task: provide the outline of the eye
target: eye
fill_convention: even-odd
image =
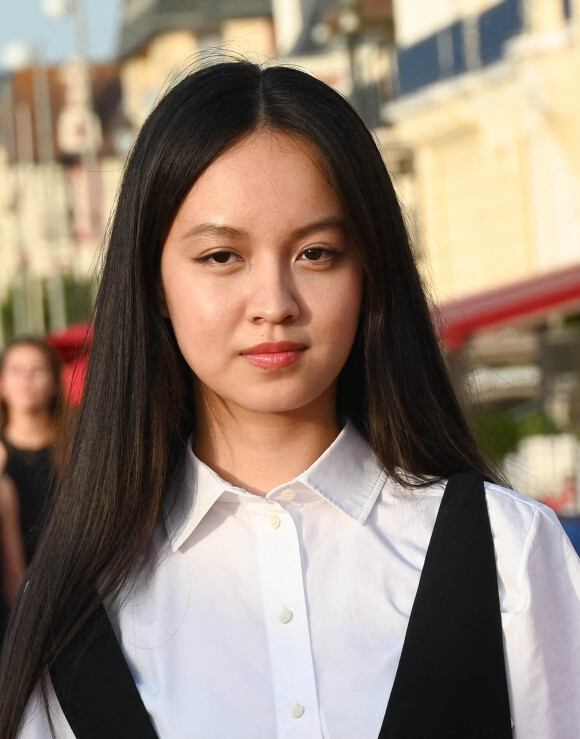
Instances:
[[[233,255],[231,252],[222,251],[212,254],[210,258],[217,263],[222,264],[227,263]]]
[[[339,253],[332,249],[324,247],[309,247],[300,254],[300,258],[304,259],[311,262],[324,262],[331,261],[339,257]]]
[[[237,255],[230,251],[222,250],[207,254],[195,260],[201,263],[226,264],[227,264],[237,259]]]

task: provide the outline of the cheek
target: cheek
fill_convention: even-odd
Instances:
[[[362,289],[361,282],[357,280],[352,280],[326,296],[326,300],[322,304],[322,308],[326,313],[326,323],[330,332],[344,340],[348,337],[353,338],[359,321],[361,307]]]
[[[188,337],[191,342],[207,342],[213,336],[217,339],[227,329],[229,317],[227,311],[215,306],[210,306],[198,300],[189,300],[186,304],[182,304],[177,310],[170,307],[169,316],[178,340],[188,341]]]
[[[163,291],[169,317],[176,330],[178,326],[189,327],[194,330],[201,330],[205,327],[217,326],[225,320],[228,310],[231,305],[231,297],[207,286],[203,280],[195,281],[189,278],[186,270],[183,270],[163,282]]]
[[[194,372],[202,367],[211,365],[224,343],[231,335],[231,320],[232,312],[228,310],[228,304],[224,301],[210,300],[199,291],[194,292],[190,289],[185,289],[180,292],[174,291],[167,299],[169,317],[180,349],[190,367]]]
[[[11,395],[15,391],[16,391],[25,384],[23,379],[15,375],[8,375],[2,383],[2,387],[3,393],[7,396]]]

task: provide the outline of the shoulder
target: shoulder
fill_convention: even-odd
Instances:
[[[548,507],[539,502],[517,492],[498,485],[486,483],[486,497],[495,549],[500,588],[500,598],[503,612],[520,613],[530,609],[539,609],[544,613],[549,602],[580,615],[580,560],[554,512]]]
[[[552,517],[553,512],[548,506],[513,489],[505,487],[496,483],[488,482],[484,483],[488,505],[492,501],[509,509],[518,510],[523,513],[534,515],[537,510]]]
[[[557,521],[557,518],[552,510],[548,506],[515,490],[507,488],[495,483],[486,482],[485,487],[486,497],[490,514],[498,515],[501,514],[509,518],[515,518],[515,520],[522,523],[537,516],[545,517],[546,520]]]
[[[580,690],[580,674],[578,667],[580,656],[580,560],[554,512],[550,508],[515,491],[493,484],[486,484],[486,497],[495,550],[506,663],[515,736],[569,737],[576,736],[580,718],[577,697]]]
[[[567,542],[567,537],[554,511],[547,506],[514,490],[492,483],[485,483],[486,498],[492,531],[496,540],[511,537],[514,543],[523,545],[527,542],[540,539],[547,544],[559,545]]]
[[[485,496],[500,578],[504,576],[511,582],[521,579],[531,572],[545,567],[547,563],[563,563],[571,577],[579,582],[577,588],[580,593],[580,561],[568,537],[553,510],[543,504],[516,491],[494,483],[485,482]],[[435,524],[440,504],[448,481],[444,480],[414,492],[394,486],[389,495],[397,503],[397,507],[405,510],[407,518],[417,521],[417,514],[430,532]],[[397,509],[393,506],[393,510],[388,512],[391,517]]]

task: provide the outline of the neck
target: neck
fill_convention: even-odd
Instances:
[[[201,413],[196,411],[198,421],[194,444],[194,451],[197,457],[230,483],[255,494],[264,495],[271,489],[292,479],[304,471],[324,452],[337,436],[340,430],[333,405],[325,413],[318,409],[301,409],[295,412],[269,414],[239,411],[235,412],[205,408]]]
[[[16,447],[30,450],[39,449],[54,443],[55,437],[54,427],[52,417],[44,410],[40,412],[31,412],[14,414],[9,419],[4,432],[5,438]]]

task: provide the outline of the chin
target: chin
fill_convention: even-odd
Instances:
[[[250,412],[265,414],[275,414],[294,413],[312,406],[316,404],[317,398],[307,397],[294,398],[289,397],[285,398],[279,395],[275,398],[267,399],[264,397],[243,403],[237,404],[241,407]]]
[[[272,415],[277,415],[295,412],[304,406],[300,404],[289,404],[273,403],[271,404],[250,404],[242,406],[246,411],[259,414]]]

